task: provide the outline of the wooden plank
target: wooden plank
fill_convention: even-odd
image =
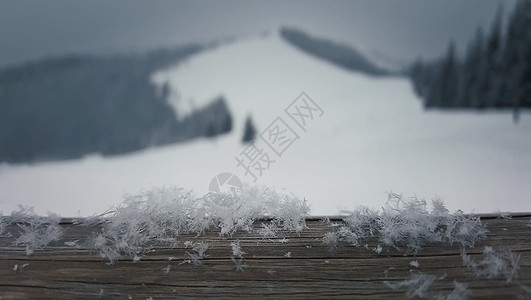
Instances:
[[[469,299],[513,299],[531,296],[531,229],[528,225],[531,219],[529,215],[522,214],[511,219],[483,218],[489,230],[486,238],[466,252],[476,259],[480,259],[485,246],[501,247],[520,254],[521,258],[517,280],[508,282],[503,278],[492,279],[478,278],[473,271],[463,266],[459,245],[431,244],[415,255],[406,255],[401,251],[387,248],[378,255],[373,249],[379,244],[376,238],[366,240],[367,247],[356,247],[342,243],[332,250],[323,244],[321,238],[332,229],[315,218],[307,218],[308,228],[299,234],[282,231],[274,239],[264,239],[256,234],[239,232],[230,238],[219,237],[218,231],[212,230],[201,236],[183,235],[178,238],[179,242],[173,248],[166,245],[151,245],[151,251],[144,256],[140,262],[134,263],[130,257],[125,257],[110,265],[89,247],[87,236],[102,229],[75,226],[67,220],[61,223],[65,233],[60,241],[55,242],[29,256],[22,247],[13,246],[15,236],[0,237],[0,299],[66,298],[70,299],[115,298],[152,299],[183,298],[259,298],[333,299],[405,299],[405,288],[393,290],[383,282],[396,282],[409,279],[412,273],[420,272],[438,277],[429,290],[430,295],[450,293],[454,289],[453,280],[467,283],[471,293]],[[210,245],[200,266],[182,262],[187,258],[185,241],[202,242]],[[238,240],[244,252],[243,272],[238,271],[233,260],[230,243]],[[65,246],[64,241],[79,240],[78,247]],[[420,264],[418,270],[409,264],[414,259]],[[15,225],[6,229],[11,232],[18,230]],[[24,268],[17,270],[12,269],[25,264]]]

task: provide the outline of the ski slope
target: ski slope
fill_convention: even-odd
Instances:
[[[427,198],[441,197],[450,210],[461,209],[466,212],[531,211],[531,119],[529,113],[523,114],[519,124],[514,126],[509,112],[456,112],[424,111],[406,78],[374,78],[346,71],[303,53],[273,35],[266,38],[242,40],[193,57],[183,64],[158,71],[153,76],[153,82],[158,85],[168,83],[171,88],[170,100],[180,119],[220,95],[225,96],[234,118],[233,132],[213,140],[199,139],[188,143],[161,147],[115,157],[91,156],[78,160],[18,166],[0,165],[0,210],[7,214],[19,204],[34,206],[37,213],[52,211],[64,216],[87,215],[102,211],[120,202],[124,193],[134,193],[153,186],[172,185],[194,190],[198,196],[205,194],[212,178],[223,171],[233,173],[245,182],[253,183],[253,179],[234,160],[246,147],[240,143],[245,117],[251,114],[259,134],[279,116],[289,121],[284,109],[303,91],[316,102],[324,114],[310,121],[306,132],[296,128],[299,138],[280,156],[270,156],[275,160],[255,183],[287,190],[307,199],[314,215],[336,214],[342,209],[351,209],[361,204],[379,209],[384,204],[390,191]]]

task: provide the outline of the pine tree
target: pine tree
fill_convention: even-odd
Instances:
[[[207,126],[204,135],[206,137],[210,137],[208,138],[214,137],[218,135],[218,132],[216,124],[214,122],[210,122]]]
[[[494,20],[492,24],[486,44],[485,54],[486,58],[487,70],[483,79],[486,90],[484,105],[487,107],[495,107],[501,105],[503,91],[505,82],[502,70],[503,69],[502,54],[502,24],[503,8],[499,6]]]
[[[251,118],[251,116],[248,116],[246,119],[244,127],[244,133],[242,138],[242,142],[244,143],[248,143],[252,142],[255,138],[256,134],[256,130]]]
[[[230,132],[232,129],[232,124],[233,122],[232,117],[229,112],[227,114],[224,119],[221,125],[221,133],[223,133]]]
[[[484,35],[482,29],[478,28],[475,38],[469,45],[464,59],[461,63],[455,53],[455,47],[453,43],[449,44],[447,53],[441,60],[430,63],[423,63],[419,61],[412,66],[409,73],[417,94],[424,99],[425,106],[430,107],[507,108],[513,107],[516,113],[520,107],[531,107],[531,0],[518,0],[508,21],[506,32],[503,34],[503,9],[499,7],[488,33]]]
[[[426,81],[427,75],[427,71],[426,67],[424,63],[421,59],[418,59],[412,66],[409,70],[409,75],[412,79],[413,87],[416,93],[421,97],[425,97],[426,93],[427,79]]]
[[[456,105],[455,103],[457,95],[458,80],[457,79],[458,72],[457,71],[457,64],[455,52],[455,44],[452,40],[449,44],[446,56],[444,58],[439,64],[436,76],[431,87],[428,102],[428,106],[452,107]]]
[[[502,35],[501,31],[502,29],[502,25],[503,7],[499,6],[494,21],[491,26],[491,27],[487,41],[486,48],[486,54],[489,65],[493,68],[498,67],[501,62],[500,59],[500,54],[502,47]]]
[[[507,97],[517,111],[522,106],[531,106],[531,5],[531,1],[527,0],[519,0],[508,22],[504,55],[504,62],[507,67]]]
[[[468,46],[464,62],[461,68],[462,78],[461,76],[458,99],[459,106],[466,107],[478,107],[480,102],[478,95],[478,86],[481,75],[480,70],[484,61],[484,36],[482,28],[477,28],[475,39]]]

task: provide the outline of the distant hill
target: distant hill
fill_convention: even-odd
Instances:
[[[386,75],[389,73],[385,70],[380,68],[374,64],[352,47],[347,45],[338,43],[325,39],[311,36],[301,30],[283,27],[280,30],[281,37],[294,46],[305,52],[348,70],[359,72],[375,76]]]
[[[224,98],[219,98],[210,105],[195,112],[184,120],[177,120],[173,109],[166,101],[168,88],[157,89],[151,82],[150,76],[156,70],[179,62],[208,48],[207,46],[192,45],[172,50],[160,50],[141,55],[129,55],[106,57],[76,55],[42,60],[0,70],[0,162],[19,163],[78,158],[90,153],[100,153],[104,155],[122,154],[152,146],[183,141],[201,136],[214,136],[232,129],[232,119]]]

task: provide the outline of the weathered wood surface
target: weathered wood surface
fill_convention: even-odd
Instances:
[[[509,219],[483,218],[489,229],[488,236],[474,247],[467,249],[467,253],[476,258],[480,258],[485,245],[507,248],[521,255],[518,280],[506,283],[505,278],[491,279],[477,278],[473,271],[463,267],[459,246],[428,245],[417,255],[404,256],[403,252],[385,249],[378,255],[372,250],[377,244],[377,240],[368,240],[368,248],[350,246],[342,242],[332,251],[322,244],[321,238],[331,228],[315,219],[307,219],[308,228],[299,234],[282,232],[274,239],[263,239],[255,234],[239,233],[230,238],[220,237],[217,231],[208,232],[202,236],[180,236],[178,245],[172,248],[153,245],[153,250],[136,263],[127,257],[110,265],[87,246],[86,237],[98,228],[77,227],[67,222],[62,224],[65,230],[63,239],[27,257],[23,248],[13,246],[14,237],[0,237],[0,299],[55,299],[112,298],[131,299],[204,298],[259,298],[291,299],[295,298],[314,299],[320,298],[371,299],[405,299],[405,289],[392,290],[385,285],[384,281],[395,282],[410,278],[410,261],[415,260],[421,264],[417,271],[442,277],[429,290],[436,293],[449,294],[453,289],[453,281],[466,282],[472,293],[468,299],[514,299],[531,297],[531,229],[528,225],[531,217],[523,215]],[[203,241],[209,245],[202,266],[180,262],[187,258],[184,243],[186,241]],[[231,257],[232,253],[230,243],[239,240],[244,254],[244,272],[238,271]],[[65,246],[64,241],[80,240],[79,247]],[[24,269],[14,270],[14,265],[25,265]]]

